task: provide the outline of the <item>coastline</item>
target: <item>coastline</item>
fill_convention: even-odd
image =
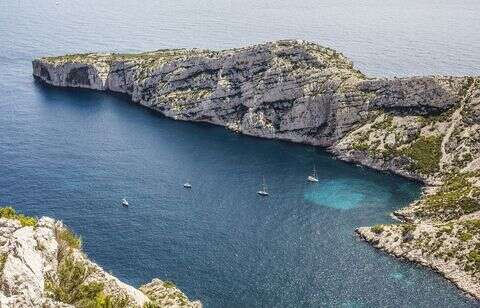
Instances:
[[[473,195],[479,181],[476,146],[468,144],[468,136],[452,135],[460,126],[475,130],[467,117],[455,118],[466,105],[475,107],[479,82],[471,77],[430,76],[393,79],[372,79],[355,70],[352,63],[339,53],[304,41],[279,41],[256,46],[218,52],[201,50],[163,51],[133,55],[99,54],[74,55],[33,60],[34,76],[46,84],[63,87],[74,87],[128,94],[133,102],[177,120],[203,122],[225,127],[235,132],[261,138],[276,139],[321,147],[339,159],[347,162],[360,164],[377,170],[390,172],[426,184],[425,190],[420,199],[393,214],[404,224],[385,226],[390,232],[373,233],[371,228],[360,228],[355,231],[364,240],[394,256],[407,259],[433,269],[479,300],[480,292],[477,272],[464,270],[474,262],[468,258],[480,236],[475,228],[464,252],[456,250],[452,259],[461,263],[455,267],[458,276],[466,275],[470,280],[466,282],[451,276],[451,267],[438,266],[436,262],[441,258],[429,255],[430,251],[421,251],[419,256],[414,253],[418,247],[410,247],[407,240],[393,243],[386,241],[395,235],[401,239],[401,227],[409,222],[420,229],[427,223],[462,225],[461,217],[479,211],[478,202],[467,208],[453,209],[434,198],[440,190],[452,188],[446,184],[450,177],[464,177],[473,186],[467,195]],[[454,147],[449,149],[449,142],[456,144],[461,143],[465,149],[458,158]],[[279,66],[270,57],[284,61],[285,54],[290,59]],[[423,240],[422,235],[412,232],[413,239]],[[458,238],[464,231],[460,230],[449,238]],[[449,202],[463,202],[463,195]],[[422,152],[434,152],[428,157],[421,156]],[[253,76],[251,80],[242,80],[244,75]],[[429,243],[422,243],[423,247],[429,247]],[[228,77],[222,76],[223,72],[228,72]],[[261,81],[268,80],[268,87]]]

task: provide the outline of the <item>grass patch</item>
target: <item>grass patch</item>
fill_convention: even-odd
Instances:
[[[441,157],[441,148],[442,136],[429,136],[427,137],[420,137],[410,144],[410,146],[399,151],[400,154],[410,158],[414,161],[411,167],[413,170],[418,171],[423,174],[431,174],[435,173],[439,171],[439,165]]]
[[[0,210],[0,216],[1,218],[12,219],[18,220],[22,226],[22,227],[29,226],[34,226],[36,225],[38,221],[36,217],[28,216],[24,216],[26,215],[18,213],[11,207],[1,207]]]

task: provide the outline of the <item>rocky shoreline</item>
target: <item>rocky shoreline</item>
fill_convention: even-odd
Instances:
[[[360,228],[356,231],[364,239],[382,250],[436,269],[468,293],[480,300],[480,220],[476,215],[480,209],[480,77],[435,76],[392,78],[370,78],[354,68],[353,63],[337,51],[304,41],[286,40],[235,49],[217,51],[193,49],[162,50],[137,54],[82,54],[40,58],[33,61],[33,75],[47,84],[63,87],[76,87],[125,93],[130,95],[133,101],[177,120],[209,122],[245,134],[265,138],[273,138],[321,146],[343,160],[394,173],[423,182],[427,186],[421,198],[406,208],[394,213],[406,223]]]
[[[147,308],[166,307],[181,307],[202,308],[200,301],[191,301],[177,288],[170,282],[157,279],[137,289],[121,281],[104,270],[98,265],[91,261],[81,250],[81,240],[68,229],[62,222],[46,217],[38,219],[18,214],[11,208],[0,208],[0,307],[32,307],[57,308],[78,307],[143,307]]]

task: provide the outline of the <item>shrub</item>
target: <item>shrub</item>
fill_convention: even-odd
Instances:
[[[130,304],[128,297],[124,296],[116,296],[116,297],[109,295],[105,295],[103,292],[98,295],[97,296],[95,302],[95,308],[121,308],[128,307]]]
[[[376,234],[380,234],[384,231],[384,227],[382,225],[378,225],[378,224],[374,226],[371,229],[372,232]]]
[[[464,232],[460,234],[459,237],[462,241],[468,241],[472,239],[473,237],[473,235],[467,232]]]
[[[468,179],[473,176],[478,176],[475,174],[467,174],[456,174],[447,179],[444,184],[438,192],[434,194],[426,196],[424,202],[425,206],[417,211],[424,216],[435,216],[440,217],[446,220],[457,218],[463,215],[472,213],[480,210],[480,203],[474,198],[479,194],[480,190],[479,188],[473,186]]]
[[[353,149],[360,151],[367,151],[369,149],[369,145],[365,142],[357,142],[352,145]]]
[[[75,249],[80,249],[81,247],[82,241],[81,243],[81,238],[76,235],[67,227],[63,226],[63,227],[58,229],[57,232],[57,239],[61,241],[66,243],[68,247]]]
[[[476,272],[480,271],[480,250],[476,249],[473,249],[467,256],[467,260],[471,263],[468,265],[470,265],[469,269],[475,272]]]
[[[412,233],[416,228],[417,227],[413,224],[404,224],[402,227],[402,236],[404,236],[404,237]]]
[[[175,286],[175,284],[171,281],[167,281],[169,280],[163,282],[163,286],[166,288],[174,288]]]
[[[1,218],[14,219],[16,215],[16,211],[11,207],[4,207],[0,208],[0,216]]]
[[[2,271],[3,273],[3,269],[5,265],[6,260],[8,255],[5,253],[1,253],[0,256],[0,275]]]
[[[412,169],[416,170],[423,174],[431,174],[439,171],[439,165],[441,157],[441,148],[442,136],[429,136],[427,137],[420,137],[410,144],[408,148],[403,149],[399,151],[400,154],[411,158],[414,162],[412,166]]]
[[[26,216],[22,214],[17,214],[15,210],[11,207],[3,207],[1,208],[0,209],[0,217],[3,218],[10,219],[14,219],[18,220],[23,227],[28,226],[34,226],[37,224],[37,220],[35,217],[27,216]]]
[[[103,290],[103,285],[100,283],[85,283],[93,271],[83,262],[75,260],[73,256],[69,255],[63,258],[58,267],[57,274],[56,276],[48,275],[45,284],[45,288],[51,298],[61,302],[74,305],[78,307],[87,307],[95,303]]]
[[[16,219],[19,220],[20,224],[25,227],[26,226],[35,226],[37,223],[37,219],[34,217],[26,216],[22,214],[18,214],[20,215],[17,215]]]
[[[68,227],[63,226],[55,228],[55,234],[58,244],[57,259],[59,263],[67,256],[72,255],[72,250],[81,248],[81,239],[72,232]]]

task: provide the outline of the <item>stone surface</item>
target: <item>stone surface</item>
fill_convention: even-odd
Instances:
[[[189,302],[187,297],[178,289],[170,282],[165,282],[158,279],[153,279],[151,282],[140,287],[139,289],[145,294],[156,304],[160,307],[179,307],[200,308],[203,306],[199,301]]]

